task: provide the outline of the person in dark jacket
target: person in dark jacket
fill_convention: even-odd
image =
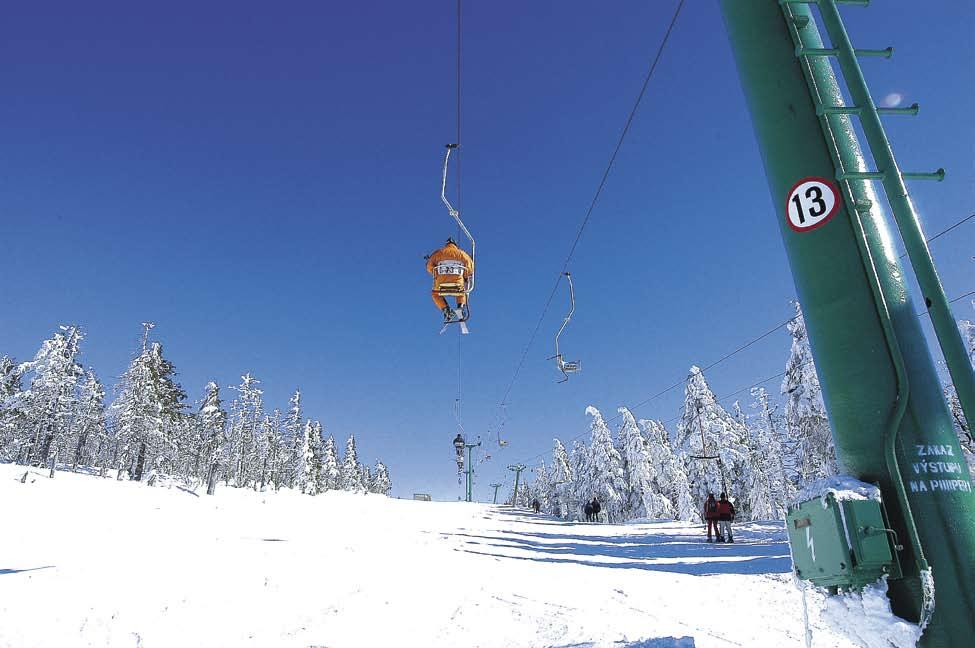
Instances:
[[[599,521],[598,517],[601,510],[601,506],[597,499],[596,500],[595,496],[591,504],[593,513],[593,521],[597,522]]]
[[[731,524],[735,516],[735,510],[733,505],[727,498],[726,494],[722,492],[718,501],[718,514],[719,526],[721,533],[718,537],[718,542],[723,542],[734,543]]]
[[[718,503],[713,493],[709,493],[705,503],[703,512],[707,527],[707,542],[713,542],[712,529],[716,538],[721,538],[720,531],[718,525]]]
[[[540,511],[541,505],[538,499],[536,497],[532,502],[532,508],[537,515]]]

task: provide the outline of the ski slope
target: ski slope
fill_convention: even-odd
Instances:
[[[609,525],[569,523],[491,505],[408,501],[339,492],[311,498],[290,492],[266,493],[219,488],[216,496],[68,473],[51,478],[35,468],[21,484],[24,467],[0,464],[0,501],[4,505],[0,540],[0,646],[7,648],[97,646],[136,648],[185,647],[538,647],[601,646],[678,648],[803,646],[802,598],[789,577],[790,558],[779,523],[739,525],[734,545],[706,545],[701,528],[673,522]],[[814,646],[848,646],[812,614]]]

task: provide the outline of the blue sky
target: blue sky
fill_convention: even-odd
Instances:
[[[84,360],[112,385],[136,350],[142,321],[150,319],[194,401],[209,379],[231,386],[248,370],[262,380],[268,407],[284,407],[296,386],[304,391],[306,411],[340,439],[355,432],[363,459],[383,458],[391,467],[397,496],[426,491],[451,500],[459,494],[452,455],[458,344],[454,331],[441,337],[422,258],[455,231],[437,195],[442,146],[455,138],[455,3],[362,2],[351,3],[174,2],[149,6],[122,2],[33,2],[6,8],[0,40],[0,88],[0,204],[4,276],[0,283],[0,353],[27,360],[60,322],[78,322],[88,331]],[[620,404],[639,402],[789,317],[794,289],[717,2],[688,2],[572,264],[579,309],[563,340],[565,357],[583,361],[583,372],[561,386],[548,356],[568,298],[560,292],[508,400],[507,447],[479,466],[477,497],[490,498],[488,483],[505,479],[505,465],[550,449],[552,436],[569,437],[587,431],[586,406],[592,403],[611,415]],[[485,434],[597,185],[675,2],[573,2],[464,3],[462,211],[478,242],[479,286],[473,300],[472,334],[463,341],[464,423],[469,435]],[[975,161],[971,48],[975,9],[970,3],[893,1],[843,11],[857,46],[896,48],[893,60],[863,62],[876,97],[897,93],[922,105],[920,117],[888,120],[890,138],[904,170],[948,169],[947,181],[911,187],[929,234],[972,213]],[[790,343],[784,329],[707,374],[719,397],[783,370]],[[975,289],[975,223],[969,222],[932,246],[949,298]],[[636,411],[638,416],[671,419],[679,413],[678,389]],[[956,304],[958,316],[972,315],[967,300]]]

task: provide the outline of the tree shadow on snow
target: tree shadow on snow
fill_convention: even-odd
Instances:
[[[15,574],[34,571],[48,569],[56,567],[52,565],[50,565],[32,568],[20,569],[0,569],[0,576],[5,575]]]
[[[614,644],[614,648],[695,648],[695,640],[691,637],[660,637],[646,639],[635,642],[621,642]],[[594,648],[596,644],[588,643],[580,643],[558,647],[561,648]]]
[[[464,544],[458,551],[497,558],[554,563],[568,563],[612,569],[637,569],[694,575],[790,573],[791,560],[785,534],[770,539],[767,534],[745,528],[736,530],[736,544],[710,544],[705,542],[703,534],[674,533],[670,534],[584,535],[574,534],[570,526],[567,533],[543,532],[524,532],[499,530],[496,535],[481,535],[466,533],[452,534],[464,539]]]
[[[524,509],[497,508],[492,510],[490,515],[482,516],[482,519],[495,520],[500,519],[508,521],[515,521],[533,525],[552,526],[559,526],[563,527],[567,525],[582,524],[587,523],[566,521],[554,516],[546,514],[536,514]]]

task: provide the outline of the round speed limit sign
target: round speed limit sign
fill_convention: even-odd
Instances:
[[[786,214],[789,227],[798,232],[803,232],[815,229],[823,225],[831,219],[838,209],[841,201],[838,189],[829,181],[820,177],[806,177],[797,182],[790,191],[786,203]]]

